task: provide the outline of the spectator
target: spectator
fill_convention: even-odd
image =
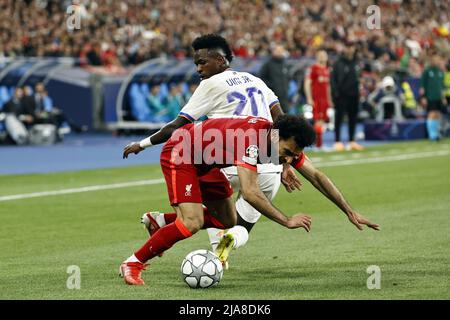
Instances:
[[[285,63],[285,58],[287,53],[282,45],[275,45],[272,50],[272,54],[268,61],[263,65],[260,74],[261,79],[266,83],[268,87],[272,89],[277,96],[280,102],[281,107],[286,114],[289,110],[289,101],[288,96],[289,80],[288,71],[287,67]]]
[[[421,86],[420,93],[422,97],[422,103],[426,104],[427,112],[427,123],[426,121],[428,136],[431,141],[440,141],[440,124],[442,112],[445,112],[444,107],[446,103],[444,100],[444,73],[441,67],[440,57],[436,52],[432,56],[430,65],[426,68],[421,77]]]
[[[31,87],[27,86],[25,86],[21,89],[23,89],[23,96],[21,100],[22,105],[24,109],[29,111],[29,113],[34,115],[36,106]]]
[[[183,100],[183,105],[187,103],[187,102],[193,94],[197,88],[198,87],[198,83],[194,82],[190,82],[188,86],[188,91],[183,95],[184,101]]]
[[[170,118],[170,121],[176,118],[178,115],[183,105],[183,98],[180,85],[178,84],[172,84],[170,88],[170,90],[168,96],[167,96],[165,105],[168,113],[168,117]]]
[[[96,42],[97,43],[94,43],[88,52],[87,51],[86,57],[89,65],[94,66],[100,66],[103,64],[102,61],[102,52],[100,43]]]
[[[151,89],[149,94],[147,98],[147,102],[150,110],[153,115],[153,118],[155,122],[166,122],[170,121],[168,113],[168,111],[161,98],[160,97],[160,85],[154,85]]]
[[[25,106],[23,102],[24,93],[23,88],[17,87],[14,92],[14,94],[10,101],[5,104],[3,111],[6,113],[13,114],[22,122],[27,126],[29,126],[33,124],[35,120],[34,115],[33,109],[31,109],[29,104]]]
[[[333,100],[335,107],[335,149],[342,152],[345,148],[341,140],[341,128],[344,117],[344,115],[348,115],[349,149],[352,150],[361,150],[364,148],[355,142],[355,134],[359,105],[359,76],[357,68],[356,53],[355,45],[349,44],[344,48],[344,53],[338,59],[333,66],[331,79]]]
[[[42,114],[45,112],[51,112],[53,108],[53,102],[51,98],[49,97],[44,84],[40,82],[36,84],[35,88],[34,103],[35,106],[34,111],[37,114]]]
[[[370,103],[374,106],[376,113],[375,119],[380,122],[388,119],[392,119],[398,121],[403,120],[402,110],[402,106],[405,100],[404,96],[401,90],[395,83],[394,79],[390,76],[385,76],[381,82],[378,86],[377,89],[370,94],[368,99]]]
[[[188,101],[191,97],[199,85],[198,82],[190,82],[188,86],[188,90],[182,96],[183,100],[182,101],[182,106],[184,106]],[[205,115],[198,120],[201,121],[206,120],[207,118]]]

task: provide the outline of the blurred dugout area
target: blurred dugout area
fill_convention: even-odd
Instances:
[[[91,130],[107,130],[119,132],[129,132],[137,130],[158,129],[174,118],[189,98],[199,81],[195,66],[191,59],[172,59],[160,58],[147,61],[120,74],[112,74],[100,69],[80,67],[78,59],[68,58],[25,58],[27,59],[5,60],[0,65],[0,113],[7,102],[12,98],[15,88],[26,86],[33,88],[39,82],[44,83],[54,106],[58,106],[66,116],[79,126],[84,126]],[[288,91],[289,102],[288,111],[295,114],[301,113],[310,116],[310,110],[304,108],[305,98],[302,90],[305,71],[315,60],[306,57],[298,59],[286,59],[290,79]],[[266,58],[251,59],[237,58],[232,63],[232,69],[258,74]],[[413,95],[418,96],[420,78],[406,77]],[[362,97],[360,120],[370,119],[371,115],[364,108],[364,97]],[[4,132],[4,124],[0,120],[0,132]]]

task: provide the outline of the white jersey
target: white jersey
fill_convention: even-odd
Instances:
[[[223,118],[235,116],[256,116],[261,117],[273,122],[271,114],[271,108],[279,103],[278,97],[274,93],[261,79],[249,73],[230,70],[226,70],[200,82],[198,87],[193,94],[185,106],[181,110],[179,115],[193,122],[204,116],[211,118]],[[258,165],[258,172],[282,172],[281,166],[277,166],[270,164]],[[229,170],[236,170],[236,168],[231,168]]]

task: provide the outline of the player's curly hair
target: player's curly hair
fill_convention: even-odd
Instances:
[[[225,55],[225,57],[230,64],[233,59],[232,51],[226,39],[221,36],[217,34],[206,34],[198,37],[192,42],[192,46],[194,50],[207,49],[221,49]]]
[[[293,136],[299,148],[304,148],[310,146],[314,143],[316,138],[316,134],[314,129],[312,125],[302,116],[297,116],[285,114],[278,117],[274,123],[273,129],[279,129],[279,135],[281,139],[286,140]]]

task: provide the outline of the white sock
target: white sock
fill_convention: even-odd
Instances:
[[[220,241],[220,240],[224,233],[224,230],[215,228],[208,228],[207,231],[212,249],[213,253],[215,251]]]
[[[129,258],[124,261],[126,262],[139,262],[143,263],[142,262],[138,260],[136,256],[133,254],[133,255],[129,257]]]
[[[238,225],[237,225],[229,229],[227,233],[229,233],[233,235],[235,241],[234,242],[234,249],[236,249],[243,246],[247,243],[249,238],[249,234],[246,228],[242,226]]]

